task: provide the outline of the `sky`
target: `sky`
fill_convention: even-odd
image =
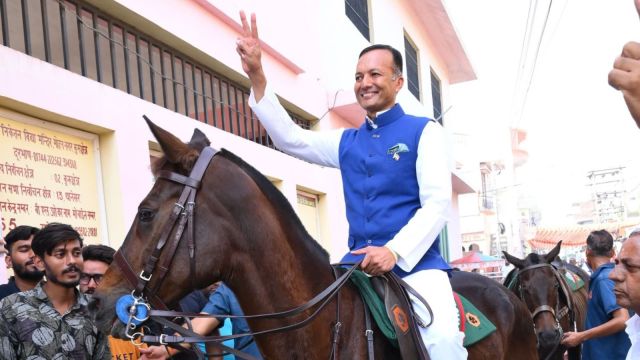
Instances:
[[[632,40],[640,42],[640,21],[632,0],[445,0],[445,6],[476,72],[478,80],[450,86],[451,103],[450,118],[465,119],[465,131],[479,135],[475,145],[486,161],[499,157],[504,148],[496,147],[496,134],[504,134],[508,126],[527,130],[527,139],[523,146],[529,153],[529,160],[522,169],[517,180],[542,211],[547,223],[562,223],[571,203],[583,199],[588,192],[586,173],[591,170],[625,167],[627,189],[638,191],[640,187],[640,159],[635,159],[634,145],[640,138],[640,132],[628,113],[621,94],[608,85],[607,76],[625,43]],[[551,8],[545,27],[544,22],[551,3]]]

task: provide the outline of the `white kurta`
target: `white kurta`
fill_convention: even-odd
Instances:
[[[446,223],[450,209],[452,191],[450,163],[445,143],[445,136],[443,128],[435,122],[429,122],[422,132],[417,152],[416,171],[421,207],[408,222],[386,245],[398,255],[398,266],[409,273],[431,246]],[[325,166],[340,168],[339,153],[340,143],[344,129],[338,129],[326,131],[310,131],[301,128],[294,123],[273,92],[267,87],[264,97],[257,104],[252,91],[249,104],[278,148],[286,153],[306,161]],[[434,312],[434,321],[430,327],[422,330],[423,340],[432,360],[467,359],[467,350],[462,346],[464,335],[458,331],[458,317],[450,283],[446,272],[439,270],[423,270],[407,276],[403,279],[426,299]],[[425,321],[429,321],[428,313],[420,302],[412,301],[415,310]]]
[[[450,211],[452,188],[448,154],[446,150],[444,129],[437,123],[429,122],[421,135],[417,152],[416,171],[421,207],[408,222],[386,245],[399,255],[398,266],[409,273],[431,246],[445,225]],[[252,92],[249,100],[249,104],[269,134],[277,148],[297,158],[324,166],[339,168],[339,146],[344,128],[326,131],[313,131],[302,129],[293,122],[287,112],[280,104],[275,94],[267,87],[265,94],[260,103],[256,103]]]
[[[625,330],[628,335],[631,342],[631,346],[629,350],[627,355],[626,360],[636,360],[640,359],[640,318],[637,313],[632,317],[626,321],[626,328]]]

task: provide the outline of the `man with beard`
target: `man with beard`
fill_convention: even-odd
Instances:
[[[0,359],[111,359],[106,335],[99,332],[93,322],[87,308],[87,298],[77,290],[83,266],[82,249],[82,238],[71,226],[64,224],[50,223],[34,236],[32,243],[36,266],[45,272],[46,280],[42,280],[31,290],[10,295],[0,301]]]
[[[13,269],[14,275],[9,279],[8,283],[0,286],[0,300],[9,295],[19,292],[33,289],[42,278],[44,273],[35,267],[34,258],[34,254],[32,250],[31,245],[34,236],[40,229],[31,226],[21,225],[10,231],[5,238],[5,247],[7,254],[5,257],[6,266]]]

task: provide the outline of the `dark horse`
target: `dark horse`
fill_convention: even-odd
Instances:
[[[573,267],[572,271],[577,271],[577,275],[585,282],[584,286],[576,291],[571,290],[565,276],[569,264],[555,262],[561,247],[561,240],[547,255],[530,254],[524,259],[519,259],[505,252],[506,259],[516,267],[507,277],[504,284],[526,303],[534,322],[538,341],[538,351],[540,359],[561,360],[566,349],[560,343],[565,331],[583,331],[586,317],[587,307],[588,275],[578,268]],[[580,346],[569,349],[569,360],[580,360],[581,351]]]
[[[153,168],[157,179],[150,192],[139,206],[138,213],[124,242],[95,295],[96,319],[100,328],[118,337],[124,337],[124,326],[114,317],[114,304],[120,296],[128,294],[142,282],[144,295],[154,304],[154,299],[158,299],[170,308],[192,289],[204,287],[219,279],[232,287],[246,315],[279,312],[294,308],[310,300],[334,282],[335,278],[327,253],[306,231],[287,200],[263,175],[227,150],[218,151],[205,168],[200,182],[188,177],[193,168],[199,168],[197,160],[210,150],[208,139],[197,129],[187,145],[149,121],[150,128],[166,155]],[[264,356],[269,359],[367,359],[367,347],[363,302],[355,287],[349,281],[338,293],[339,300],[333,299],[304,327],[289,331],[256,335],[255,340]],[[474,302],[495,324],[499,330],[468,349],[471,359],[535,359],[535,337],[531,320],[523,303],[501,285],[485,277],[469,273],[453,275],[454,288]],[[176,230],[166,226],[174,222],[176,203],[185,204],[182,197],[188,186],[199,190],[194,199],[193,217],[183,234],[175,235]],[[252,332],[282,327],[307,318],[314,308],[286,319],[248,319]],[[382,336],[374,325],[375,359],[400,359],[400,354]],[[172,235],[166,244],[170,250],[176,237],[175,254],[165,249],[158,256],[158,266],[152,277],[147,271],[141,271],[157,253],[158,243],[167,229]],[[342,325],[338,337],[333,332],[338,315]],[[331,349],[335,338],[336,348]]]

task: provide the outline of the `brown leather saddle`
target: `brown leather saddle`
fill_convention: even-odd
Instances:
[[[431,360],[420,335],[420,327],[425,328],[432,324],[433,312],[425,299],[421,296],[403,280],[392,271],[381,276],[372,277],[370,280],[373,288],[383,301],[385,306],[386,312],[396,332],[399,347],[403,360]],[[423,319],[416,315],[411,304],[409,293],[425,304],[430,316],[428,323]]]

